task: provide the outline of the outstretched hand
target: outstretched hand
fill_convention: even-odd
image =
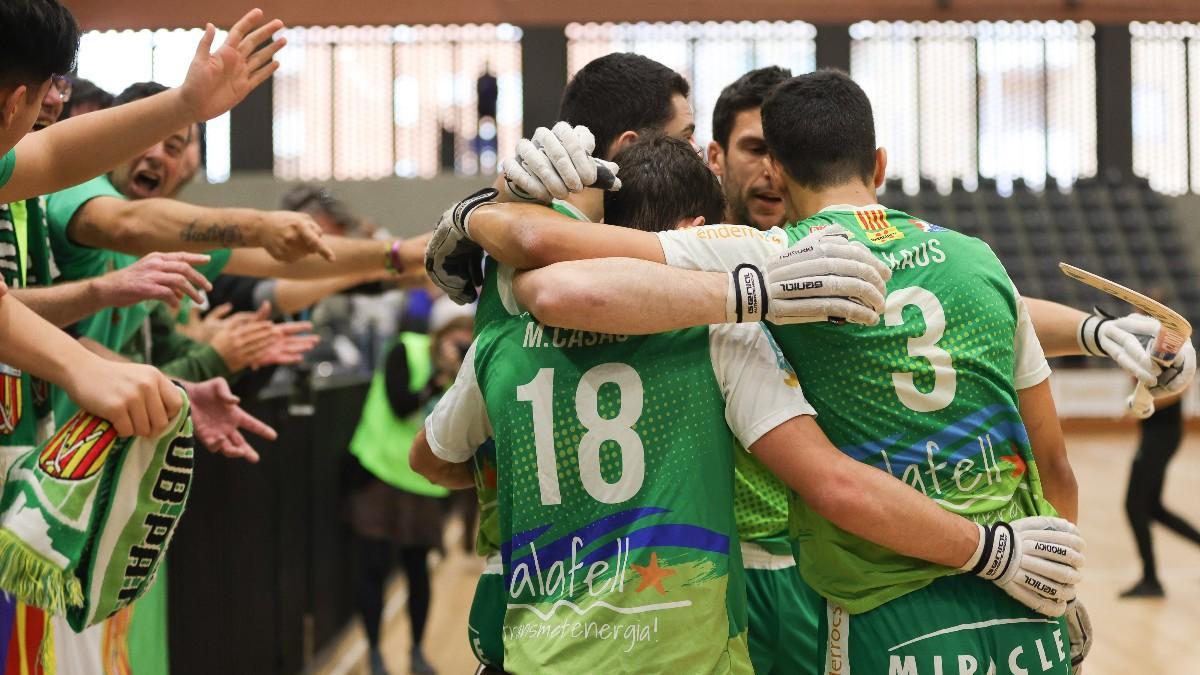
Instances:
[[[181,252],[163,253],[156,252],[143,257],[132,265],[96,278],[93,283],[101,306],[110,307],[126,307],[145,300],[157,300],[163,302],[173,309],[178,309],[180,300],[184,297],[189,297],[198,304],[205,300],[198,289],[211,290],[211,284],[194,266],[207,263],[211,258],[207,255]]]
[[[218,377],[199,383],[189,383],[183,384],[191,399],[194,434],[210,451],[231,458],[241,458],[256,464],[261,457],[246,440],[240,430],[244,430],[271,441],[277,439],[277,433],[273,428],[241,409],[239,405],[240,399],[232,393],[226,380]]]
[[[215,27],[211,24],[207,24],[180,92],[194,120],[198,123],[212,119],[230,110],[241,101],[255,88],[272,75],[280,65],[272,58],[287,43],[285,38],[276,39],[261,49],[256,48],[273,37],[283,26],[283,22],[277,19],[264,23],[261,9],[253,9],[245,15],[230,29],[227,39],[215,52],[211,50],[215,36]]]
[[[287,322],[275,324],[276,334],[275,340],[262,350],[250,366],[255,369],[266,366],[279,365],[292,365],[300,363],[306,354],[314,348],[320,341],[320,336],[311,334],[301,335],[312,330],[312,324],[308,322]]]

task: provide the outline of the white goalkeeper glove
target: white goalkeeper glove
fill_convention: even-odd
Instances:
[[[732,272],[730,291],[727,297],[727,322],[767,321],[778,324],[791,324],[834,320],[869,325],[876,325],[884,305],[885,284],[892,272],[860,242],[850,242],[844,229],[836,225],[809,235],[790,248],[770,258],[763,269],[753,265],[741,265]]]
[[[1135,312],[1119,319],[1109,316],[1097,310],[1082,321],[1076,334],[1081,348],[1087,353],[1094,356],[1103,356],[1113,359],[1121,368],[1144,384],[1155,398],[1178,393],[1187,387],[1196,376],[1196,351],[1190,340],[1185,342],[1174,362],[1165,369],[1151,359],[1150,351],[1162,325],[1157,319]]]
[[[443,290],[456,304],[465,305],[478,298],[477,286],[482,285],[482,248],[470,240],[468,226],[469,216],[477,207],[494,202],[498,192],[492,188],[486,188],[471,195],[443,213],[427,246],[425,260],[427,273],[433,283]]]
[[[1075,598],[1075,586],[1082,577],[1080,570],[1084,562],[1084,541],[1073,524],[1061,518],[1045,517],[1027,517],[1009,523],[998,522],[988,526],[980,525],[980,542],[975,554],[961,569],[994,582],[1010,596],[1033,610],[1051,617],[1063,616],[1069,602]]]
[[[517,143],[516,157],[506,159],[501,163],[506,187],[513,199],[548,204],[554,199],[564,199],[571,193],[579,192],[588,187],[618,191],[622,185],[616,176],[618,169],[617,164],[593,157],[595,138],[585,126],[572,127],[569,123],[560,121],[551,130],[540,126],[535,132],[532,139],[522,139]]]
[[[1081,675],[1083,661],[1091,649],[1093,636],[1092,626],[1087,611],[1080,601],[1076,599],[1067,604],[1066,611],[1070,649],[1072,675]]]

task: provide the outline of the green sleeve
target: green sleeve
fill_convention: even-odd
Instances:
[[[194,343],[194,348],[182,357],[158,366],[161,371],[169,377],[175,378],[190,382],[202,382],[215,377],[224,377],[233,382],[230,371],[221,357],[211,346],[201,343]]]
[[[112,185],[106,176],[101,176],[87,182],[50,195],[46,202],[46,218],[53,254],[65,280],[75,280],[107,273],[112,252],[80,245],[70,240],[68,236],[68,227],[75,214],[90,200],[97,197],[111,197],[125,199]]]
[[[11,149],[0,158],[0,188],[9,182],[15,166],[16,157],[15,148]]]

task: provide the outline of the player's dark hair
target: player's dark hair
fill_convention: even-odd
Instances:
[[[871,182],[875,169],[875,135],[871,104],[865,92],[846,73],[836,70],[825,69],[795,77],[777,86],[761,107],[764,136],[769,150],[793,181],[807,189],[820,189],[856,180]]]
[[[604,159],[610,145],[625,131],[641,132],[648,129],[661,129],[673,116],[672,98],[676,94],[686,97],[690,90],[687,81],[675,71],[646,57],[631,53],[613,53],[593,60],[577,72],[565,88],[560,106],[559,119],[575,125],[585,125],[596,138],[595,155]]]
[[[606,192],[604,202],[606,223],[653,232],[674,229],[681,220],[703,216],[708,224],[722,222],[725,208],[724,196],[717,178],[688,142],[654,132],[639,136],[638,140],[622,149],[614,158],[620,167],[621,189],[616,192]]]
[[[170,89],[158,82],[148,81],[146,82],[139,82],[129,85],[114,98],[113,103],[114,107],[127,103],[143,99]]]
[[[791,71],[777,66],[769,66],[749,71],[723,89],[715,105],[713,113],[713,138],[723,149],[727,149],[736,116],[743,111],[760,108],[767,97],[776,86],[792,77]]]
[[[91,81],[83,78],[72,77],[72,91],[70,99],[65,105],[61,119],[68,119],[76,109],[94,104],[100,109],[106,109],[112,106],[115,97],[107,91],[101,88]]]
[[[56,0],[3,0],[0,4],[0,85],[11,86],[25,85],[34,90],[53,75],[67,75],[74,69],[80,37],[78,25],[69,10]]]

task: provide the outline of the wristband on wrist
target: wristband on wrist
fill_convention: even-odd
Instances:
[[[727,298],[727,322],[733,323],[756,322],[762,321],[767,314],[768,303],[765,280],[762,272],[758,267],[748,264],[740,264],[731,272],[731,291]]]
[[[464,235],[469,239],[469,218],[471,213],[479,207],[490,203],[494,203],[498,195],[498,191],[491,187],[482,189],[462,200],[454,207],[452,217],[455,223],[459,225]]]
[[[404,240],[398,239],[393,241],[385,257],[385,262],[386,268],[395,274],[400,274],[404,272],[405,266],[400,253],[400,249]]]
[[[1100,344],[1099,332],[1102,326],[1111,319],[1105,316],[1091,313],[1080,322],[1077,333],[1077,340],[1079,345],[1084,352],[1093,356],[1098,356],[1108,357],[1109,355]]]
[[[978,576],[991,580],[1004,577],[1012,563],[1014,553],[1011,549],[1015,544],[1016,538],[1010,525],[1005,522],[998,522],[988,526],[977,524],[980,529],[980,541],[975,554],[961,569]]]

